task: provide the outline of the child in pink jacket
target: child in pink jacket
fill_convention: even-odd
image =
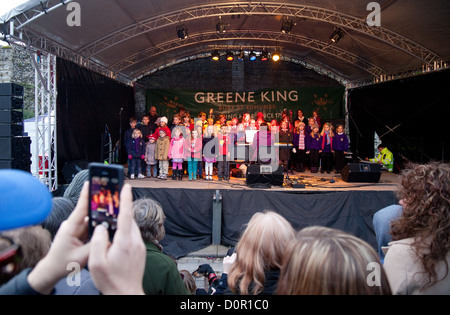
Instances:
[[[173,130],[172,138],[170,142],[168,157],[172,160],[172,179],[175,180],[175,179],[182,180],[183,169],[182,166],[183,162],[186,158],[186,141],[183,136],[181,128],[177,126]]]

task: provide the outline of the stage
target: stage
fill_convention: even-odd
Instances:
[[[226,246],[235,246],[246,224],[255,212],[273,210],[284,216],[297,230],[307,226],[318,225],[342,229],[365,240],[375,248],[377,246],[372,223],[373,214],[382,208],[398,202],[395,195],[399,180],[398,175],[382,171],[379,183],[344,182],[339,174],[312,174],[307,171],[303,173],[295,172],[289,174],[289,180],[283,179],[288,184],[295,182],[304,185],[304,188],[294,188],[290,185],[274,186],[267,188],[253,188],[246,185],[246,179],[231,177],[230,181],[219,181],[216,175],[212,182],[201,179],[190,182],[185,174],[182,181],[172,180],[170,175],[167,180],[151,178],[128,180],[124,181],[133,187],[134,199],[147,197],[157,200],[163,207],[166,217],[165,225],[166,235],[162,242],[165,252],[177,259],[204,248],[212,244],[213,234],[213,207],[220,210],[220,244]]]

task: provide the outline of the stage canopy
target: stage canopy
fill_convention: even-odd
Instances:
[[[177,63],[210,56],[214,48],[223,54],[228,50],[249,52],[254,49],[260,52],[266,49],[270,54],[279,48],[283,60],[300,63],[338,80],[341,84],[353,87],[407,76],[448,67],[450,52],[450,2],[446,0],[425,1],[421,0],[401,1],[397,0],[363,1],[342,0],[272,1],[132,0],[81,0],[75,1],[53,0],[48,1],[30,0],[0,18],[0,23],[5,23],[5,31],[29,44],[130,85],[141,77]],[[333,43],[330,38],[336,29],[340,33],[341,39]]]

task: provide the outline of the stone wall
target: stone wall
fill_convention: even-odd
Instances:
[[[26,49],[16,46],[4,46],[0,48],[0,83],[15,83],[24,87],[24,119],[34,117],[35,97],[34,85],[35,81],[34,80],[35,74],[31,59]]]

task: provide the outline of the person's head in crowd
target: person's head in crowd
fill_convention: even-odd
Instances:
[[[129,122],[130,127],[131,129],[135,129],[137,124],[137,119],[134,117],[130,117]]]
[[[159,123],[162,128],[167,126],[168,122],[168,121],[167,117],[164,116],[160,118],[160,122]]]
[[[159,138],[163,138],[167,136],[166,131],[162,129],[160,129],[159,132]]]
[[[277,290],[277,294],[284,295],[391,295],[390,287],[377,253],[367,242],[346,232],[322,226],[312,226],[300,230],[293,241],[286,246]]]
[[[231,291],[245,295],[256,295],[264,291],[265,273],[272,270],[278,270],[281,268],[284,249],[293,239],[295,235],[295,231],[289,222],[280,215],[272,211],[256,212],[247,224],[246,228],[237,244],[236,249],[237,257],[235,262],[231,268],[228,278],[228,284]]]
[[[50,232],[52,239],[53,239],[61,224],[64,221],[69,217],[76,205],[71,198],[67,197],[52,197],[52,209],[50,213],[46,218],[41,224],[42,227]],[[83,183],[81,183],[82,188]]]
[[[188,270],[180,270],[180,275],[187,290],[193,295],[195,295],[197,290],[197,286],[194,278]]]
[[[21,254],[20,259],[14,273],[8,273],[8,278],[4,277],[5,273],[1,272],[4,283],[5,282],[26,268],[34,268],[37,264],[49,251],[51,244],[51,236],[49,232],[38,225],[35,226],[32,226],[15,229],[3,232],[1,236],[11,239],[13,243],[19,245]],[[0,244],[0,251],[2,249]]]
[[[89,171],[90,170],[86,169],[80,171],[76,174],[71,182],[64,192],[63,196],[72,200],[74,205],[76,205],[78,201],[84,182],[89,180]]]
[[[316,125],[316,122],[314,118],[315,117],[311,117],[309,118],[308,119],[308,125],[312,127],[315,123]]]
[[[134,139],[138,139],[141,138],[142,140],[142,133],[139,129],[135,129],[132,134],[132,138]]]
[[[154,116],[153,117],[157,115],[157,111],[155,106],[151,106],[149,113],[150,113],[150,116]]]
[[[138,199],[133,202],[133,207],[135,220],[141,232],[143,240],[146,242],[152,242],[158,244],[160,240],[164,239],[165,234],[165,230],[164,225],[165,216],[162,208],[160,204],[156,201],[152,199],[148,198],[141,198],[143,199]]]
[[[172,125],[174,126],[178,126],[181,122],[181,117],[183,117],[178,114],[176,114],[173,116],[173,120]]]
[[[401,176],[400,186],[397,194],[403,209],[401,216],[391,224],[391,232],[393,241],[410,238],[414,239],[411,246],[426,276],[425,287],[434,285],[439,280],[436,271],[438,265],[444,263],[447,277],[449,272],[449,267],[446,259],[450,252],[450,163],[431,162],[427,164],[411,164],[407,165]]]
[[[148,115],[144,115],[142,119],[142,124],[144,125],[148,125],[148,124],[150,120],[149,116]]]
[[[200,112],[197,117],[198,118],[200,118],[202,122],[205,122],[206,120],[206,113],[202,112]]]

